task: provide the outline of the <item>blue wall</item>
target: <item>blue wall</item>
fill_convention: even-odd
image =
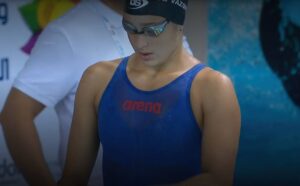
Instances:
[[[299,100],[300,94],[299,90],[300,80],[300,1],[295,0],[275,1],[250,0],[246,1],[236,0],[227,1],[221,0],[210,0],[209,5],[208,42],[208,65],[228,75],[232,80],[236,89],[242,113],[242,124],[240,144],[237,162],[236,175],[236,185],[300,185],[300,105]]]

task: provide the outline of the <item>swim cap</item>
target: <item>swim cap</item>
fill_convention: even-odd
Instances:
[[[184,23],[185,17],[185,13],[187,8],[188,0],[126,0],[125,8],[125,12],[132,15],[152,15],[159,16],[163,17],[176,24],[183,25]]]

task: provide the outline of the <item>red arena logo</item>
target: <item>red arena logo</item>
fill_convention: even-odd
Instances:
[[[161,112],[162,104],[158,102],[151,102],[139,101],[125,100],[123,103],[122,107],[124,111],[136,111],[147,112],[151,113],[160,114]]]

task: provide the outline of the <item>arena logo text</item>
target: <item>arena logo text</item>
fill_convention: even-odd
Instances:
[[[161,113],[162,105],[161,103],[157,102],[149,102],[141,101],[125,100],[123,103],[122,107],[124,111],[136,111],[152,113],[159,114]]]

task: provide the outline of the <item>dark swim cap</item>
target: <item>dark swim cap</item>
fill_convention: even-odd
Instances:
[[[125,12],[132,15],[151,15],[160,16],[165,18],[171,21],[176,24],[183,25],[184,23],[185,17],[185,13],[187,8],[188,0],[126,0],[125,8]]]

